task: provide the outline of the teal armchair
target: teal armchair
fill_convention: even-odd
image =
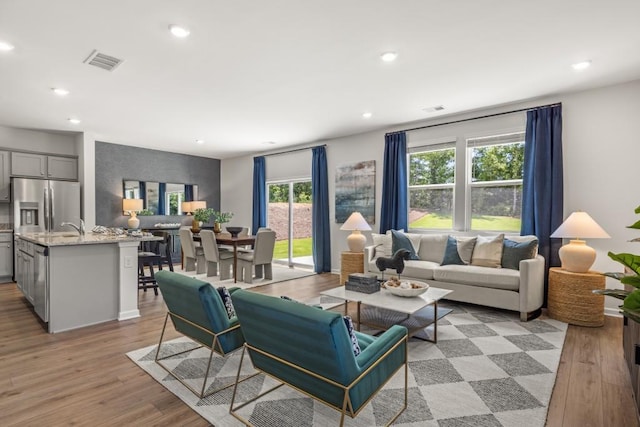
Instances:
[[[170,374],[200,398],[205,397],[230,386],[234,384],[233,382],[215,390],[205,391],[214,352],[223,357],[227,354],[241,347],[244,343],[244,339],[237,317],[229,318],[221,298],[216,289],[206,282],[180,274],[164,270],[156,273],[155,277],[168,309],[155,357],[155,361]],[[162,360],[203,347],[210,349],[210,354],[204,380],[201,390],[196,390],[164,365]],[[201,345],[184,352],[160,356],[161,348],[169,317],[177,331],[195,341]],[[233,288],[228,290],[232,294],[239,288]]]
[[[391,424],[407,406],[407,328],[395,325],[377,337],[355,332],[360,347],[362,351],[358,356],[354,355],[350,337],[341,314],[323,310],[296,302],[242,290],[237,290],[231,297],[241,325],[245,340],[237,381],[246,352],[251,359],[254,368],[341,412],[340,425],[344,423],[345,415],[354,418],[386,383],[404,366],[405,389],[404,404],[392,418]],[[250,426],[250,422],[237,413],[249,401],[234,407],[237,387],[236,381],[230,409],[232,415]],[[283,384],[281,384],[255,397],[254,401]]]

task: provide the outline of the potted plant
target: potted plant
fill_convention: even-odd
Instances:
[[[211,217],[214,216],[215,212],[212,208],[200,208],[193,211],[193,215],[192,232],[198,232],[202,223],[208,222]]]
[[[213,211],[214,221],[214,230],[212,230],[216,233],[220,233],[221,229],[221,224],[229,222],[232,218],[233,217],[233,213],[229,212]]]
[[[622,284],[631,286],[635,289],[629,290],[621,289],[615,289],[593,290],[594,293],[610,296],[623,300],[623,303],[619,307],[622,314],[627,317],[635,321],[640,323],[640,256],[632,254],[624,253],[615,254],[609,251],[607,256],[626,267],[624,273],[615,272],[611,273],[603,273],[607,276],[619,280]],[[640,229],[640,219],[626,228]],[[635,214],[640,214],[640,205],[635,210]],[[639,242],[640,238],[634,238],[631,242]]]

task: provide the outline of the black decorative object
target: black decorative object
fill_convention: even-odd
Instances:
[[[230,233],[233,238],[237,237],[240,231],[241,232],[243,228],[244,227],[230,226],[225,229]]]
[[[347,290],[365,293],[369,294],[377,292],[380,290],[380,285],[375,274],[359,273],[353,273],[348,275],[348,280],[345,284],[345,289]]]
[[[376,260],[376,265],[380,272],[384,273],[387,268],[395,270],[398,275],[402,273],[404,269],[404,260],[408,260],[410,255],[409,251],[405,249],[398,249],[391,258],[385,257],[378,257]]]

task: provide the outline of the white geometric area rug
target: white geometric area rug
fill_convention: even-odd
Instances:
[[[272,264],[272,279],[260,278],[253,278],[253,283],[249,284],[240,279],[235,284],[233,279],[220,280],[219,271],[217,276],[208,276],[204,273],[198,274],[194,271],[183,271],[180,266],[175,266],[173,271],[187,276],[196,278],[203,281],[208,282],[215,286],[236,287],[244,289],[248,289],[259,286],[310,276],[316,274],[313,270],[300,268],[290,268],[284,265]]]
[[[411,338],[409,344],[408,407],[393,425],[419,427],[488,426],[523,427],[544,426],[567,328],[566,324],[543,316],[528,322],[520,322],[516,313],[494,310],[476,306],[442,302],[439,306],[453,308],[452,312],[438,322],[438,344]],[[321,427],[338,425],[340,416],[338,412],[288,387],[284,386],[239,410],[241,415],[257,426]],[[156,345],[127,353],[129,358],[214,426],[243,426],[228,413],[232,388],[200,400],[154,362]],[[403,394],[404,375],[401,369],[355,419],[346,417],[345,425],[366,427],[384,425],[399,407]],[[198,350],[187,356],[181,356],[169,361],[180,376],[201,382],[207,360],[207,351]],[[215,380],[214,387],[234,380],[241,353],[237,352],[226,360],[215,357],[212,370]],[[274,385],[274,380],[259,375],[240,384],[237,400],[245,401]],[[192,341],[182,338],[169,342],[172,351],[194,345]],[[242,375],[251,372],[250,362],[245,358]]]

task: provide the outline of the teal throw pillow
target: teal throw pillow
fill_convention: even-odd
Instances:
[[[417,256],[416,251],[411,241],[408,236],[401,232],[395,230],[391,230],[392,238],[392,255],[395,254],[398,249],[404,249],[409,251],[409,260],[417,260],[421,259]]]
[[[538,240],[536,239],[524,242],[518,242],[505,238],[503,244],[502,262],[501,263],[503,268],[519,270],[519,264],[521,260],[532,259],[536,257],[538,246]]]
[[[476,242],[476,238],[471,238],[465,239],[461,238],[459,239],[449,235],[447,242],[443,259],[441,265],[465,265],[470,263],[474,247]]]

